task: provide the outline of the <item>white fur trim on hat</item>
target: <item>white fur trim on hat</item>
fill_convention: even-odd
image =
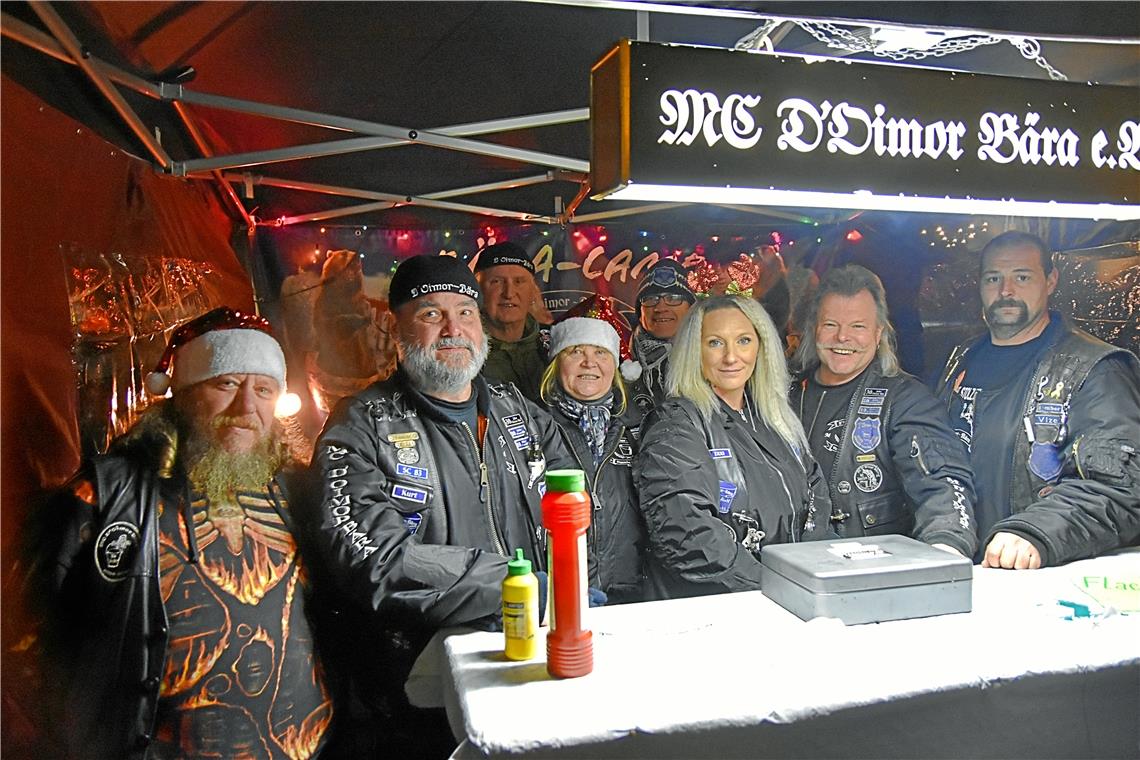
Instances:
[[[618,334],[613,326],[604,320],[586,317],[573,317],[554,324],[551,328],[550,357],[556,357],[566,348],[578,345],[591,345],[606,349],[614,356],[615,364],[620,361],[620,343]]]
[[[285,358],[279,343],[266,332],[254,329],[224,329],[210,331],[182,345],[174,354],[171,386],[175,392],[197,383],[227,374],[258,374],[272,377],[278,381],[280,391],[285,392],[286,370]]]

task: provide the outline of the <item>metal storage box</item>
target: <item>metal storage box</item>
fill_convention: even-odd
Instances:
[[[930,546],[902,535],[882,535],[848,540],[810,542],[767,546],[761,553],[762,593],[805,621],[815,617],[835,617],[847,624],[859,624],[971,611],[972,562],[968,559]]]

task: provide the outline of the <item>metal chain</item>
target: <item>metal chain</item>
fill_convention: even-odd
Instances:
[[[867,53],[897,61],[920,60],[930,57],[941,57],[968,51],[981,46],[996,44],[1003,40],[999,37],[988,35],[972,35],[941,40],[927,49],[904,48],[899,50],[881,51],[876,49],[876,44],[867,39],[858,36],[845,29],[826,22],[795,21],[796,24],[819,41],[831,48],[850,52]]]
[[[833,23],[795,20],[795,24],[829,48],[854,53],[866,53],[896,61],[920,60],[962,53],[979,47],[996,44],[1006,40],[1016,47],[1025,58],[1034,62],[1048,73],[1052,80],[1067,81],[1068,77],[1049,63],[1041,54],[1041,45],[1036,39],[1022,37],[1006,38],[991,35],[979,34],[943,39],[926,49],[905,48],[886,51],[878,50],[875,43]],[[780,22],[776,19],[769,19],[754,31],[737,41],[735,49],[759,50],[768,40],[768,36]]]
[[[1008,41],[1020,50],[1022,55],[1027,59],[1035,62],[1048,73],[1051,79],[1059,81],[1068,81],[1068,77],[1050,64],[1041,54],[1041,48],[1040,44],[1037,40],[1029,38],[1013,38]]]
[[[737,41],[734,46],[734,50],[759,50],[765,44],[770,33],[777,27],[780,22],[776,19],[770,19],[755,30]]]

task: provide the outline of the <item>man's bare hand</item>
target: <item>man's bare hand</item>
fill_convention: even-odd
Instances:
[[[1010,569],[1038,569],[1041,565],[1041,558],[1039,552],[1029,541],[1014,534],[1005,532],[997,532],[986,547],[982,567],[988,567]]]

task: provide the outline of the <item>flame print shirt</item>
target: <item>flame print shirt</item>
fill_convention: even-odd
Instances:
[[[170,633],[151,755],[156,757],[309,758],[315,754],[332,717],[332,707],[315,660],[311,629],[305,616],[301,580],[294,542],[269,493],[237,493],[220,505],[194,493],[189,512],[193,525],[188,527],[179,505],[167,502],[160,506],[159,560],[162,598],[169,622]],[[187,530],[193,530],[199,555],[197,563],[191,563]]]

